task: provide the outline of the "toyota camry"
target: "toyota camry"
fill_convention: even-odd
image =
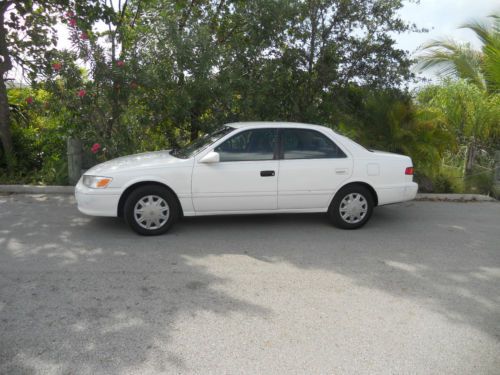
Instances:
[[[228,124],[182,148],[170,150],[151,152],[122,157],[99,164],[85,172],[76,186],[75,193],[79,210],[86,215],[123,217],[132,229],[141,235],[155,235],[164,233],[183,216],[272,213],[301,213],[324,212],[337,227],[348,229],[360,228],[369,220],[375,207],[415,199],[418,186],[413,180],[413,166],[410,157],[396,154],[369,150],[326,127],[306,124],[277,122],[247,122]]]

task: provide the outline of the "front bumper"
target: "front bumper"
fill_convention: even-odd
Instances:
[[[117,216],[118,204],[121,193],[118,189],[109,188],[101,189],[92,189],[84,186],[81,179],[75,187],[75,197],[77,201],[79,211],[87,215],[96,216],[108,216],[113,217]]]

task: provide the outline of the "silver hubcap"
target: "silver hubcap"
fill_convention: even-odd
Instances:
[[[352,224],[358,223],[363,220],[366,215],[368,208],[368,204],[366,198],[362,194],[356,193],[351,193],[344,197],[340,204],[339,211],[342,218],[345,222]]]
[[[141,198],[136,204],[134,208],[134,217],[136,222],[144,229],[153,230],[161,228],[168,220],[170,212],[168,203],[162,198],[156,195],[149,195]]]

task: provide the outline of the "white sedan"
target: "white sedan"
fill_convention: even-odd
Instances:
[[[369,220],[374,207],[414,199],[418,186],[413,180],[413,161],[407,156],[369,150],[326,127],[306,124],[273,122],[250,122],[228,124],[180,149],[145,153],[118,158],[98,165],[87,171],[78,182],[75,192],[79,210],[86,215],[123,217],[133,230],[142,235],[155,235],[165,233],[181,216],[195,216],[228,214],[295,213],[325,212],[337,227],[348,229],[360,228]]]

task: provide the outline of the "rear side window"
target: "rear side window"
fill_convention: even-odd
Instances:
[[[218,146],[214,151],[219,153],[221,162],[238,161],[274,160],[276,144],[276,130],[271,128],[267,128],[265,129],[255,129],[241,132],[235,135]]]
[[[283,129],[282,134],[283,159],[311,159],[334,158],[345,158],[346,156],[344,152],[330,139],[318,131],[306,129]]]

